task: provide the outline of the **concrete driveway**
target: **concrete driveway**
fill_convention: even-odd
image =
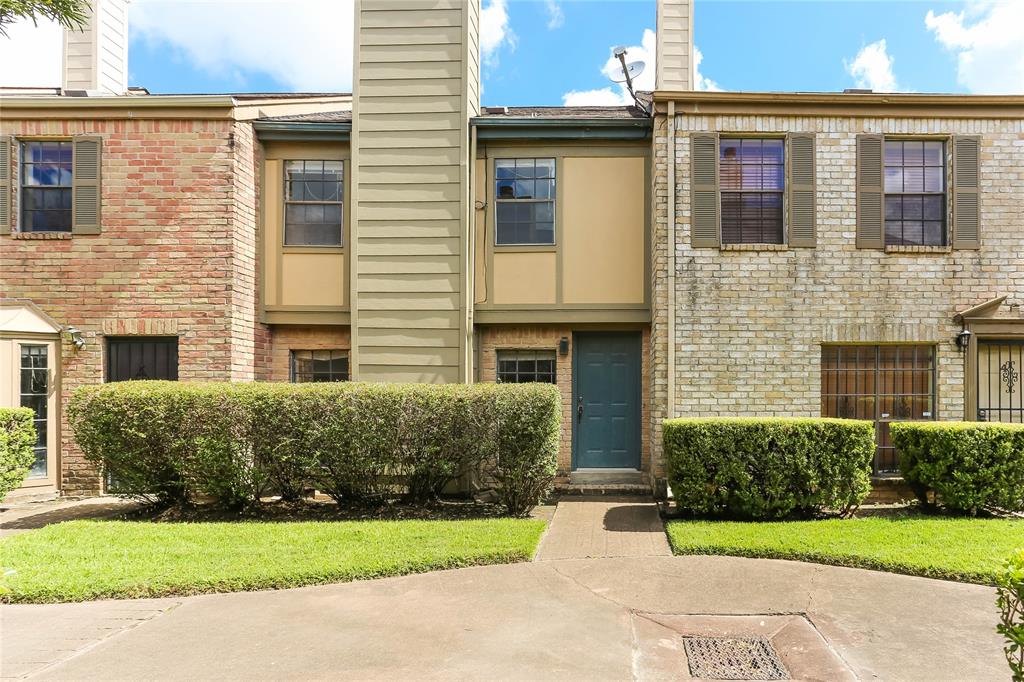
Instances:
[[[794,678],[914,680],[999,680],[1009,678],[995,626],[994,590],[985,587],[794,562],[717,557],[646,557],[546,561],[441,572],[398,578],[282,591],[215,595],[186,598],[0,608],[3,676],[85,680],[140,679],[581,679],[592,680],[677,679],[689,677],[680,634],[696,631],[773,636],[788,661],[817,656],[810,672],[792,671]]]

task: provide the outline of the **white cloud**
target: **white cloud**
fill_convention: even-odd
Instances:
[[[896,92],[898,88],[897,81],[893,71],[894,60],[887,52],[886,40],[882,39],[862,47],[852,61],[844,61],[847,72],[854,78],[858,88],[870,89],[876,92]]]
[[[1018,0],[986,1],[974,0],[968,4],[967,9],[958,13],[948,12],[937,15],[930,9],[925,18],[925,24],[939,43],[957,55],[958,65],[957,81],[971,93],[1007,93],[1018,94],[1024,92],[1024,3]]]
[[[128,7],[131,37],[176,48],[195,66],[211,73],[242,79],[241,73],[251,70],[263,72],[290,88],[301,91],[347,91],[351,89],[352,77],[353,8],[351,0],[279,0],[269,1],[235,0],[228,2],[182,2],[178,0],[137,0]]]
[[[592,90],[567,92],[563,97],[563,105],[568,106],[620,106],[634,103],[625,84],[624,83]],[[645,29],[642,37],[641,44],[627,47],[627,62],[638,61],[645,61],[645,69],[633,83],[635,91],[653,91],[655,86],[656,64],[656,33],[649,29]],[[700,72],[700,66],[703,56],[699,49],[694,47],[695,76],[695,90],[717,91],[722,90],[716,82],[703,76]],[[602,74],[607,78],[618,77],[621,72],[621,62],[612,55],[601,69]]]
[[[498,51],[504,46],[514,50],[517,40],[516,35],[510,26],[506,0],[491,0],[489,4],[481,8],[480,21],[480,46],[484,63],[491,66],[496,66]]]
[[[553,30],[561,27],[564,23],[565,18],[564,13],[560,5],[558,0],[545,0],[545,5],[548,16],[547,29]]]
[[[47,20],[39,20],[37,27],[31,20],[23,19],[6,26],[7,37],[0,36],[0,86],[33,87],[60,87],[62,83],[62,29],[57,23]]]
[[[571,91],[563,94],[563,104],[567,106],[615,106],[633,104],[633,101],[624,82],[598,89],[583,91]],[[626,62],[641,61],[645,62],[645,70],[633,81],[634,91],[653,90],[655,77],[656,37],[654,31],[645,28],[640,45],[627,46]],[[601,69],[601,73],[607,78],[615,77],[619,79],[621,72],[621,62],[612,54]]]
[[[701,73],[700,68],[703,58],[702,52],[695,45],[694,50],[694,89],[700,91],[721,91],[722,89],[717,82],[706,77]]]

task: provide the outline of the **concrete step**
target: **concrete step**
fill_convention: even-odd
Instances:
[[[564,483],[555,485],[555,493],[564,496],[593,496],[602,497],[606,496],[621,497],[635,497],[649,500],[653,498],[653,492],[651,487],[645,484],[623,483],[611,483],[607,484],[595,483],[585,484]]]
[[[647,475],[642,472],[631,469],[590,469],[570,472],[569,483],[573,485],[648,485]]]

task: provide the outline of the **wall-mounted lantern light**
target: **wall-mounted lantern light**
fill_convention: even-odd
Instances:
[[[69,339],[76,349],[80,350],[85,347],[86,343],[85,339],[83,337],[82,331],[72,326],[68,326],[65,331]]]
[[[559,344],[559,352],[561,356],[567,356],[569,351],[569,342],[568,337],[561,337]]]
[[[973,333],[965,328],[956,336],[956,345],[961,352],[966,352],[969,346],[970,340]]]

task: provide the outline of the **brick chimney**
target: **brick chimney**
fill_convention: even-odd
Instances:
[[[656,79],[655,90],[685,91],[694,89],[693,40],[693,0],[658,0],[656,26],[657,36]]]
[[[86,23],[81,30],[64,30],[63,45],[62,87],[64,91],[83,91],[87,94],[102,96],[123,95],[127,94],[127,75],[128,29],[127,12],[128,0],[91,0]]]

